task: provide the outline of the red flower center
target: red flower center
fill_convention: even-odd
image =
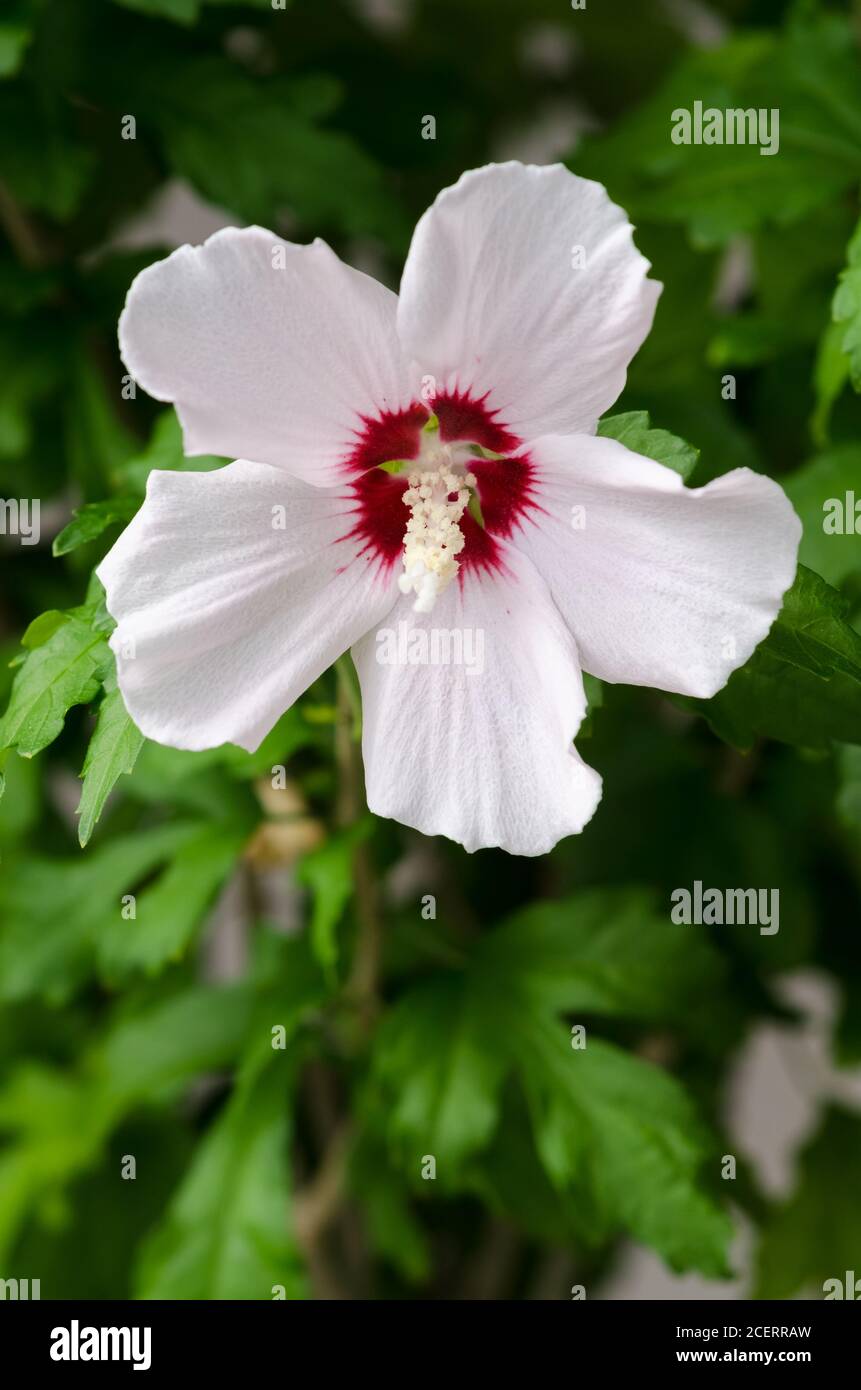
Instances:
[[[520,449],[522,441],[495,418],[498,413],[487,408],[484,397],[475,400],[470,393],[457,391],[435,396],[430,407],[416,402],[400,412],[382,412],[375,418],[362,417],[362,426],[344,466],[352,478],[348,488],[355,502],[353,525],[345,537],[360,541],[360,553],[376,561],[387,572],[401,560],[408,512],[402,496],[408,484],[406,474],[386,472],[380,465],[419,458],[423,430],[433,411],[438,421],[438,440],[444,445],[471,444],[502,456]],[[527,515],[536,508],[534,467],[528,456],[485,458],[477,453],[469,458],[469,471],[474,473],[483,522],[482,526],[469,511],[464,513],[460,525],[466,543],[460,555],[460,583],[469,571],[501,568],[497,538],[508,539]]]

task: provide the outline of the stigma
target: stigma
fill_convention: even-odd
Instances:
[[[476,481],[472,473],[456,472],[454,463],[447,459],[410,472],[402,500],[410,511],[403,542],[403,572],[398,581],[402,594],[416,593],[413,611],[422,614],[431,612],[438,597],[457,574],[459,566],[458,556],[464,547],[465,540],[460,523]]]

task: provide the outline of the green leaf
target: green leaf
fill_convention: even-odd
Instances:
[[[717,1170],[718,1157],[681,1085],[670,1076],[609,1044],[589,1037],[584,1048],[574,1050],[564,1029],[552,1021],[523,1013],[507,1039],[529,1100],[538,1151],[550,1179],[559,1190],[587,1194],[605,1231],[624,1229],[659,1252],[675,1270],[694,1268],[717,1278],[728,1274],[727,1251],[733,1229],[727,1215],[700,1189],[699,1174],[708,1156]]]
[[[681,1085],[668,1075],[589,1034],[585,1049],[577,1049],[557,1016],[562,1010],[670,1018],[702,1005],[714,963],[706,945],[692,966],[671,929],[665,945],[659,944],[660,927],[640,898],[598,893],[582,894],[574,922],[552,904],[522,912],[478,943],[464,972],[438,975],[407,992],[383,1022],[376,1041],[372,1074],[386,1118],[386,1136],[406,1173],[417,1174],[424,1155],[434,1155],[441,1187],[494,1190],[505,1203],[506,1184],[482,1170],[482,1156],[492,1145],[500,1123],[504,1080],[516,1074],[528,1099],[535,1146],[549,1180],[566,1201],[566,1232],[575,1228],[589,1240],[605,1240],[623,1228],[659,1251],[676,1268],[696,1267],[710,1274],[725,1274],[730,1223],[702,1186],[701,1171],[714,1146]],[[604,914],[611,919],[601,941]],[[694,997],[682,1002],[687,987]]]
[[[129,834],[73,858],[23,857],[15,860],[14,871],[0,876],[0,997],[8,1001],[39,995],[57,1003],[69,997],[94,968],[98,943],[105,932],[124,930],[133,944],[141,923],[122,917],[123,897],[136,892],[150,875],[170,862],[200,831],[195,823],[181,822]],[[173,930],[174,917],[161,932],[155,923],[160,941]],[[152,894],[157,884],[144,891]]]
[[[112,672],[105,678],[105,692],[99,711],[96,727],[88,747],[82,770],[83,786],[77,812],[79,817],[78,834],[80,846],[86,847],[110,793],[120,776],[131,772],[144,742],[144,737],[133,723],[127,712],[116,682],[116,673]]]
[[[0,1264],[6,1266],[17,1239],[32,1208],[85,1171],[97,1159],[105,1132],[105,1118],[93,1105],[86,1087],[76,1078],[34,1062],[23,1062],[9,1073],[0,1092],[0,1130],[4,1135],[3,1153],[0,1157]]]
[[[726,973],[722,959],[703,935],[693,936],[688,928],[671,923],[666,908],[660,911],[652,893],[636,889],[588,889],[562,901],[537,902],[521,910],[483,938],[476,952],[477,967],[485,977],[499,976],[501,990],[513,982],[537,1006],[553,1012],[591,1013],[662,1022],[694,1017],[709,1012],[709,1000],[722,990]]]
[[[402,1174],[390,1164],[385,1147],[366,1132],[350,1154],[349,1179],[356,1200],[360,1203],[368,1236],[374,1250],[392,1265],[406,1281],[416,1284],[428,1278],[431,1266],[430,1250],[426,1235],[415,1214],[411,1194]]]
[[[854,504],[846,505],[847,493],[861,502],[861,444],[848,444],[835,448],[811,460],[784,482],[784,489],[802,521],[804,529],[799,554],[800,561],[835,586],[841,585],[848,576],[861,570],[861,510],[858,515],[858,534],[855,530],[856,519]],[[834,500],[841,505],[836,521],[844,527],[842,533],[824,529],[833,526]]]
[[[35,632],[33,624],[27,635],[31,648],[16,675],[8,707],[0,725],[0,748],[16,748],[22,757],[31,757],[51,743],[62,730],[67,712],[73,705],[89,703],[97,694],[101,684],[113,665],[113,658],[103,632],[93,630],[93,609],[84,607],[70,610],[60,620],[53,612]]]
[[[296,870],[297,881],[310,889],[313,895],[313,908],[310,926],[310,934],[313,951],[329,979],[334,978],[339,952],[338,948],[337,927],[354,890],[353,861],[356,845],[369,834],[373,822],[368,818],[348,830],[333,835],[319,848],[304,856]]]
[[[146,740],[129,779],[123,789],[128,796],[149,806],[171,808],[209,820],[224,822],[234,822],[254,805],[249,794],[231,774],[229,760],[216,755],[224,750],[204,750],[200,753],[170,749]]]
[[[599,423],[597,433],[602,436],[615,439],[631,450],[671,468],[687,480],[697,463],[699,451],[682,439],[662,429],[651,429],[648,411],[633,411],[603,418]]]
[[[468,977],[439,977],[407,993],[384,1019],[376,1042],[374,1064],[377,1077],[383,1088],[391,1091],[390,1134],[398,1143],[407,1163],[417,1172],[424,1153],[437,1157],[437,1177],[446,1186],[464,1159],[487,1142],[498,1119],[498,1094],[507,1064],[493,998]]]
[[[721,369],[736,369],[763,364],[774,360],[806,341],[807,334],[805,321],[796,318],[788,323],[784,315],[749,312],[722,321],[709,344],[707,354],[709,364]]]
[[[596,677],[584,672],[583,677],[583,685],[587,703],[586,713],[577,735],[578,740],[592,737],[594,730],[594,713],[604,705],[604,690],[602,682]]]
[[[565,1190],[558,1189],[551,1182],[536,1151],[530,1115],[525,1099],[516,1088],[511,1088],[504,1099],[502,1120],[488,1150],[477,1159],[466,1174],[466,1186],[488,1204],[491,1210],[516,1225],[518,1229],[553,1248],[569,1247],[582,1258],[583,1246],[597,1235],[594,1214],[586,1201],[572,1201]]]
[[[165,1221],[144,1247],[139,1273],[137,1296],[144,1299],[193,1300],[272,1300],[274,1288],[281,1286],[290,1300],[307,1296],[299,1251],[289,1229],[291,1198],[288,1164],[290,1087],[283,1066],[276,1061],[249,1080],[241,1080],[229,1102],[201,1142],[190,1169],[172,1203]]]
[[[52,547],[53,556],[59,557],[98,537],[110,526],[117,523],[125,524],[133,517],[140,504],[139,498],[134,496],[121,496],[98,502],[85,504],[73,512],[73,518],[54,539]]]
[[[15,75],[23,63],[26,50],[32,38],[32,31],[26,24],[13,21],[1,21],[0,26],[0,78],[7,78]]]
[[[201,455],[186,459],[184,455],[182,429],[175,411],[171,408],[161,412],[156,419],[149,442],[143,451],[124,461],[114,471],[113,478],[119,486],[139,494],[144,493],[150,472],[154,470],[210,471],[223,465],[226,460],[217,456]]]
[[[385,186],[379,167],[349,135],[316,125],[316,112],[308,112],[307,85],[278,77],[254,82],[235,65],[214,55],[178,61],[162,57],[157,75],[142,84],[135,109],[160,132],[171,167],[217,206],[231,209],[244,220],[271,226],[287,208],[311,227],[337,226],[352,235],[375,234],[400,244],[407,233],[402,207]]]
[[[218,988],[195,987],[110,1026],[103,1038],[89,1050],[77,1075],[28,1063],[13,1070],[0,1093],[0,1127],[10,1138],[0,1162],[0,1260],[4,1260],[15,1237],[33,1208],[59,1198],[64,1187],[98,1162],[108,1135],[136,1106],[170,1101],[202,1071],[227,1066],[239,1057],[247,1040],[254,1012],[253,987],[248,983]]]
[[[226,986],[198,986],[157,1002],[132,1017],[119,1020],[93,1049],[87,1060],[87,1070],[106,1107],[119,1113],[136,1104],[162,1099],[163,1095],[193,1081],[202,1072],[219,1070],[235,1064],[246,1044],[255,1008],[253,988],[248,982]]]
[[[0,330],[0,459],[22,459],[33,446],[39,420],[47,400],[63,378],[62,339],[56,327],[48,328],[37,314],[13,322],[5,312]],[[16,491],[10,495],[20,496],[16,482]],[[3,103],[0,92],[0,112]]]
[[[841,273],[832,308],[833,320],[840,326],[842,351],[848,359],[851,382],[856,391],[861,391],[861,222],[860,220],[848,247],[847,266]]]
[[[14,198],[28,209],[44,213],[63,222],[72,217],[80,205],[97,164],[96,151],[77,142],[71,135],[67,108],[57,109],[53,95],[46,92],[41,100],[34,100],[21,83],[11,83],[0,89],[0,178],[6,183]]]
[[[294,752],[315,740],[317,736],[297,705],[292,707],[277,723],[253,755],[234,745],[223,745],[214,749],[195,751],[173,749],[145,741],[130,778],[123,788],[127,796],[147,804],[190,812],[209,820],[247,824],[249,834],[259,818],[259,804],[246,783],[270,773],[274,765],[285,765]]]
[[[812,438],[818,447],[823,447],[828,443],[831,411],[842,392],[849,375],[849,362],[842,348],[843,329],[840,325],[833,322],[828,324],[820,339],[814,368],[813,386],[816,403],[810,422]]]
[[[168,964],[181,958],[214,898],[233,868],[246,838],[245,828],[208,822],[179,846],[161,876],[137,895],[135,919],[126,921],[118,912],[111,913],[101,924],[95,939],[98,961],[104,978],[114,982],[133,972],[157,973]]]
[[[674,702],[703,715],[719,737],[741,749],[748,749],[758,737],[768,737],[810,749],[828,750],[834,741],[861,743],[861,638],[845,618],[846,606],[840,596],[816,574],[801,565],[772,630],[743,667],[734,673],[725,687],[709,701],[674,696]]]
[[[68,613],[61,610],[48,610],[31,621],[21,638],[21,645],[28,650],[34,650],[48,640],[68,619]]]
[[[5,765],[5,788],[0,804],[0,848],[16,844],[37,825],[41,806],[41,799],[37,766],[34,762],[14,756]],[[4,779],[0,772],[0,783]]]
[[[272,1058],[271,1019],[276,1018],[292,1038],[308,1011],[320,1005],[321,984],[303,940],[287,940],[274,934],[266,938],[272,961],[254,960],[240,983],[215,986],[195,985],[167,998],[158,998],[130,1015],[124,1011],[85,1057],[84,1070],[96,1093],[99,1105],[119,1114],[140,1103],[156,1103],[173,1096],[202,1073],[220,1071],[250,1058]]]
[[[117,377],[115,398],[110,391],[110,383],[105,381],[82,347],[78,344],[69,367],[70,377],[65,419],[66,445],[71,472],[86,494],[101,498],[108,489],[114,472],[134,451],[135,439],[120,418],[120,377]]]
[[[861,178],[861,67],[849,17],[818,13],[813,7],[799,6],[782,33],[744,32],[715,47],[696,50],[685,56],[639,111],[603,136],[587,140],[570,162],[576,172],[599,178],[636,221],[682,223],[698,246],[714,246],[767,224],[786,226],[835,201]],[[695,101],[707,108],[779,111],[779,150],[761,155],[759,143],[673,143],[674,111],[694,111]]]
[[[802,1154],[797,1188],[789,1201],[772,1209],[764,1224],[757,1262],[758,1266],[754,1297],[784,1300],[800,1294],[821,1298],[831,1291],[823,1288],[827,1280],[836,1279],[843,1285],[847,1270],[854,1271],[851,1298],[855,1298],[854,1279],[860,1276],[858,1252],[861,1247],[861,1212],[857,1199],[857,1174],[861,1160],[861,1119],[858,1115],[833,1105],[826,1112],[821,1128]]]

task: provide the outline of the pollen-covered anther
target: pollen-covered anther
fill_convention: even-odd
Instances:
[[[435,469],[411,473],[408,478],[409,487],[403,493],[404,504],[411,510],[404,537],[403,573],[398,580],[401,593],[415,592],[414,612],[425,613],[432,610],[438,596],[457,573],[459,566],[457,557],[466,543],[459,524],[469,500],[469,488],[476,485],[474,475],[456,474],[446,462]]]

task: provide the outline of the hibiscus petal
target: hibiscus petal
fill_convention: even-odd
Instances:
[[[133,376],[154,398],[176,402],[188,454],[213,453],[273,464],[319,486],[335,483],[351,454],[360,446],[369,421],[397,419],[415,398],[409,370],[402,359],[396,332],[396,296],[378,282],[341,262],[324,242],[296,246],[259,227],[221,230],[196,249],[186,245],[138,274],[129,292],[119,329],[122,357]]]
[[[584,670],[611,682],[644,685],[706,698],[715,694],[768,633],[795,574],[801,525],[782,489],[773,481],[748,469],[735,470],[700,488],[685,488],[679,474],[604,437],[543,437],[529,446],[535,506],[521,522],[512,542],[531,556],[576,638]]]
[[[118,623],[110,642],[117,656],[119,683],[128,711],[143,733],[160,743],[197,750],[231,742],[253,751],[278,718],[331,663],[384,615],[398,597],[397,586],[375,559],[357,555],[358,540],[343,539],[352,527],[354,502],[343,491],[318,489],[292,480],[268,465],[239,461],[211,473],[152,472],[143,507],[98,569],[110,611]]]
[[[454,397],[457,415],[465,413],[463,398],[481,402],[498,435],[507,429],[524,441],[544,433],[592,431],[600,415],[616,400],[625,382],[627,365],[649,331],[661,285],[645,277],[650,264],[634,249],[631,225],[600,184],[574,176],[561,165],[537,167],[512,162],[471,171],[442,193],[417,224],[403,275],[397,326],[407,354],[420,362],[443,398]],[[578,246],[586,263],[577,269]]]
[[[429,615],[415,614],[405,599],[387,616],[385,627],[370,632],[352,651],[362,684],[364,719],[363,747],[368,803],[373,812],[405,823],[428,835],[442,834],[463,844],[468,851],[497,845],[517,855],[539,855],[549,851],[562,837],[581,831],[600,800],[601,777],[582,762],[571,743],[585,713],[585,698],[575,645],[537,572],[525,557],[500,542],[498,570],[470,573],[462,586],[452,582]],[[403,659],[424,642],[430,658],[436,641],[438,657],[461,649],[465,659],[459,664],[408,664]]]

